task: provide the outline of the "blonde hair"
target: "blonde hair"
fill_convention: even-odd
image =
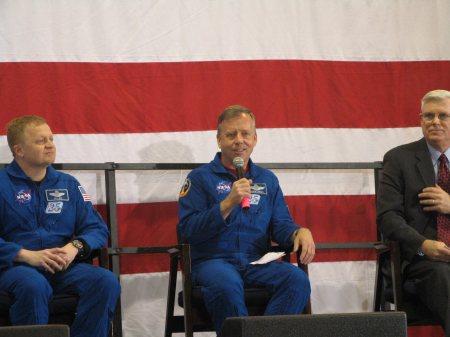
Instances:
[[[8,145],[13,155],[14,153],[13,147],[22,141],[23,136],[25,128],[29,125],[38,126],[43,124],[47,124],[46,120],[40,116],[32,115],[27,115],[19,117],[13,119],[7,123],[6,128],[7,139]]]
[[[222,123],[226,120],[234,118],[240,116],[241,114],[245,114],[249,116],[254,121],[255,125],[256,128],[256,124],[255,117],[251,110],[243,106],[239,105],[232,105],[225,108],[225,110],[219,115],[218,119],[217,128],[217,134],[219,137],[220,133],[220,127]]]

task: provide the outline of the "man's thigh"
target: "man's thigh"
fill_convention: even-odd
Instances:
[[[432,283],[437,281],[438,279],[450,282],[450,263],[438,261],[434,261],[423,258],[416,258],[411,264],[407,266],[406,271],[406,279],[416,281],[415,283],[423,282],[428,283]]]
[[[70,266],[66,271],[55,274],[52,280],[52,285],[55,292],[73,292],[79,294],[94,286],[99,286],[103,283],[115,278],[114,274],[103,268],[84,263],[77,263]]]
[[[237,286],[243,288],[243,283],[242,278],[240,274],[234,265],[224,260],[220,259],[213,259],[204,261],[192,267],[192,279],[194,284],[206,287],[216,287]]]
[[[259,265],[249,265],[244,275],[244,281],[246,286],[262,286],[268,288],[269,290],[273,290],[278,286],[282,285],[287,286],[292,285],[304,288],[309,288],[309,281],[306,273],[298,267],[286,262],[276,261],[267,264]]]
[[[28,266],[20,265],[9,268],[5,270],[0,273],[0,291],[4,291],[13,292],[19,288],[27,288],[31,291],[35,290],[38,291],[43,288],[51,292],[48,281],[45,276],[34,268]]]

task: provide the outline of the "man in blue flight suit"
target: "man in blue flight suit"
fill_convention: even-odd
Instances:
[[[212,318],[218,335],[226,317],[249,315],[243,298],[244,286],[265,286],[272,295],[265,312],[266,315],[298,314],[302,311],[310,295],[310,282],[303,271],[289,263],[275,261],[264,264],[254,265],[250,263],[262,257],[268,250],[269,241],[272,240],[283,246],[294,245],[294,251],[301,247],[301,262],[306,264],[312,261],[315,254],[315,245],[310,231],[305,228],[299,228],[293,221],[290,215],[277,179],[273,173],[252,163],[250,156],[257,141],[255,118],[250,110],[241,106],[230,106],[223,111],[218,120],[217,142],[221,151],[215,157],[213,161],[190,172],[180,193],[178,233],[182,241],[191,244],[192,260],[192,277],[194,282],[201,286],[206,307]],[[232,160],[237,157],[243,158],[244,164],[244,177],[239,179]],[[239,206],[244,198],[250,198],[250,208],[246,211]]]
[[[106,337],[120,291],[120,287],[117,277],[107,270],[81,261],[88,256],[92,250],[105,246],[108,235],[107,227],[90,202],[89,197],[76,179],[69,175],[55,170],[50,166],[55,160],[56,151],[51,130],[43,118],[36,116],[24,116],[12,120],[7,126],[7,140],[15,160],[0,172],[0,291],[9,292],[15,300],[10,310],[10,319],[13,325],[48,324],[48,303],[53,293],[71,291],[79,295],[77,314],[71,328],[71,337]]]

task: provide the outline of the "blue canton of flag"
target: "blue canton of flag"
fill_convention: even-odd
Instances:
[[[84,201],[87,202],[87,201],[91,201],[91,197],[85,190],[82,186],[78,186],[78,188],[82,196]]]

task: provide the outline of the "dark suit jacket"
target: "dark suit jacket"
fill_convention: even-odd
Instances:
[[[380,178],[377,196],[377,223],[384,239],[399,241],[404,262],[411,261],[425,239],[436,239],[436,212],[424,212],[422,207],[419,203],[418,195],[424,187],[435,186],[435,177],[431,157],[425,139],[423,138],[418,141],[397,147],[387,152],[383,160],[383,170]]]

